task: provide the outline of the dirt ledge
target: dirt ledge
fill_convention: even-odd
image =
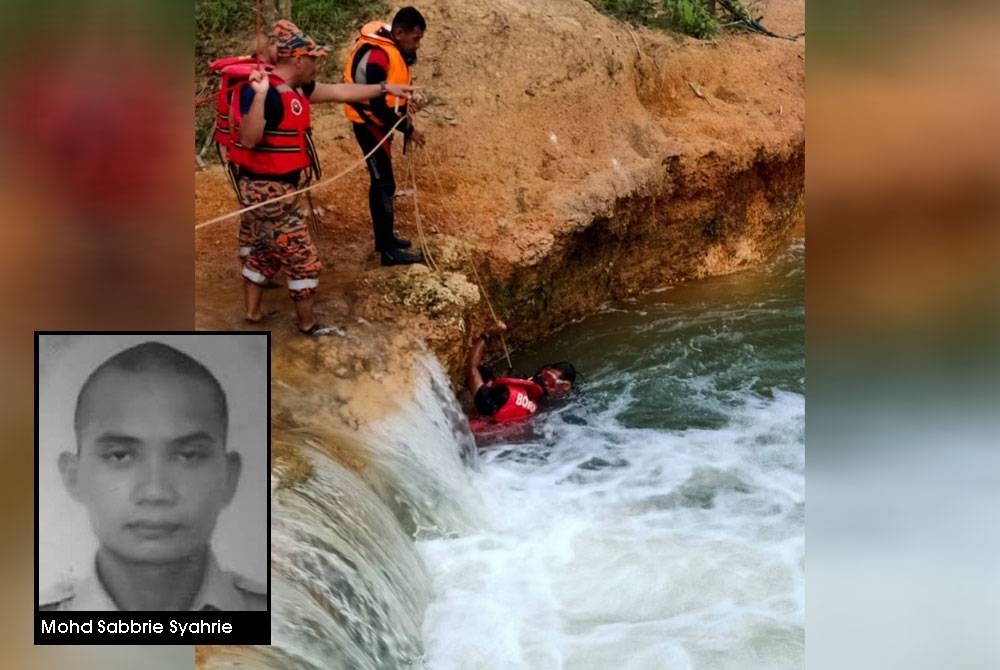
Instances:
[[[414,74],[429,99],[419,118],[429,137],[428,147],[413,157],[422,227],[442,273],[421,267],[381,268],[372,252],[365,174],[358,170],[314,194],[322,219],[318,244],[324,263],[318,306],[323,318],[365,334],[348,346],[357,347],[381,333],[408,333],[424,340],[457,381],[467,346],[488,318],[472,262],[497,312],[509,324],[514,348],[592,311],[603,302],[688,279],[731,272],[763,260],[786,241],[792,228],[803,221],[805,44],[752,35],[727,35],[712,43],[632,28],[596,13],[586,0],[474,0],[463,4],[429,0],[419,4],[430,24]],[[197,327],[228,330],[243,327],[233,219],[197,233]],[[314,130],[328,175],[358,159],[350,129],[339,108],[318,110]],[[196,222],[235,209],[233,195],[217,166],[196,175]],[[779,34],[804,30],[803,0],[773,0],[764,7],[765,24]],[[413,196],[397,198],[397,230],[415,239]],[[277,348],[297,338],[290,320],[273,329]],[[398,144],[395,159],[400,190],[412,189]],[[267,303],[292,313],[284,291],[271,291]]]

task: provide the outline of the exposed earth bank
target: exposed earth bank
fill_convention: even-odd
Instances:
[[[272,327],[276,359],[323,348],[322,358],[344,382],[392,367],[394,355],[412,351],[409,336],[422,337],[457,382],[467,347],[491,317],[482,290],[510,329],[506,340],[514,349],[592,311],[602,303],[687,279],[731,272],[761,261],[782,245],[804,220],[805,38],[792,41],[744,33],[726,34],[711,42],[632,27],[596,12],[586,0],[473,0],[461,3],[425,0],[417,5],[429,22],[413,78],[428,100],[416,119],[429,138],[425,148],[403,157],[400,140],[395,142],[397,233],[420,243],[415,214],[438,271],[422,266],[382,268],[373,250],[367,203],[368,183],[350,127],[339,105],[315,110],[314,131],[326,179],[357,163],[358,169],[312,193],[319,212],[318,244],[324,265],[317,305],[321,320],[344,327],[351,336],[306,343],[296,333],[286,291],[267,291],[264,307],[283,311]],[[197,328],[244,329],[234,217],[197,231]],[[220,167],[213,166],[196,174],[196,224],[236,209],[235,199]],[[805,30],[804,0],[771,0],[760,5],[764,25],[777,34],[796,34]],[[372,348],[375,332],[394,336]],[[343,64],[349,44],[333,57]]]

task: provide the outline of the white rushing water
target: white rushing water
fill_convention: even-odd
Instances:
[[[477,460],[471,436],[441,365],[428,355],[411,360],[413,397],[387,395],[375,401],[385,403],[387,413],[377,421],[351,428],[331,425],[329,415],[311,411],[312,407],[337,407],[337,396],[322,384],[278,383],[284,402],[285,412],[302,412],[284,420],[302,428],[276,432],[273,439],[276,447],[293,450],[300,463],[307,464],[308,476],[285,472],[291,466],[281,465],[272,471],[271,573],[272,577],[272,645],[265,647],[232,647],[217,649],[200,663],[201,670],[270,669],[326,670],[390,670],[422,667],[421,620],[432,593],[429,574],[414,546],[414,537],[455,537],[483,526],[481,501],[470,483],[467,464]],[[329,456],[345,449],[362,460],[349,469]]]
[[[274,444],[290,447],[312,467],[308,478],[272,474],[272,646],[225,649],[206,658],[201,668],[294,668],[352,670],[725,670],[801,668],[804,654],[804,398],[801,245],[793,245],[790,271],[787,258],[754,275],[705,282],[613,308],[572,327],[546,346],[571,353],[584,375],[578,391],[566,402],[535,417],[535,434],[516,444],[495,445],[477,455],[444,371],[430,356],[414,358],[409,394],[375,392],[383,407],[376,420],[339,429],[324,408],[336,407],[336,395],[290,377],[278,384],[285,413],[306,407],[287,424],[300,427],[276,434]],[[340,452],[362,460],[347,468],[329,456]]]
[[[635,305],[605,317],[621,348],[590,334],[585,323],[569,341],[593,340],[595,371],[572,401],[543,417],[532,441],[489,448],[471,479],[490,515],[481,530],[461,537],[418,542],[435,594],[423,622],[426,667],[435,670],[544,670],[801,668],[804,656],[804,402],[802,373],[800,276],[791,271],[774,295],[737,295],[730,301],[696,295],[686,304]],[[779,275],[786,270],[779,263],[768,270]]]
[[[800,668],[803,639],[803,404],[801,395],[778,394],[772,403],[757,403],[740,413],[731,426],[721,430],[691,430],[676,434],[615,426],[614,407],[588,425],[575,425],[556,415],[546,420],[544,442],[520,449],[515,459],[495,450],[473,481],[492,513],[490,528],[462,538],[421,542],[419,547],[432,576],[436,599],[427,610],[424,631],[428,667],[436,669],[651,668]],[[547,452],[544,461],[530,457],[536,452]]]

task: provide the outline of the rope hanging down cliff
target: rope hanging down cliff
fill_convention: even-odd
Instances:
[[[440,273],[440,270],[432,256],[422,226],[418,205],[413,152],[409,152],[408,157],[408,166],[414,205],[414,216],[418,234],[418,238],[421,250],[429,266],[436,272]],[[468,252],[467,246],[463,245],[463,252],[467,261],[472,269],[476,283],[494,321],[498,325],[503,324],[496,313],[487,291],[481,280],[477,268]],[[499,335],[509,369],[513,367],[509,350],[502,332]]]

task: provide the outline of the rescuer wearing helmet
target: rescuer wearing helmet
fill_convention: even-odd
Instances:
[[[376,21],[362,27],[354,48],[347,60],[344,78],[346,82],[370,84],[407,84],[411,82],[410,68],[416,61],[416,54],[427,26],[424,18],[415,7],[404,7],[397,12],[390,26]],[[366,161],[370,178],[369,203],[374,235],[375,250],[380,253],[381,264],[386,266],[424,262],[422,256],[403,251],[411,246],[411,241],[395,236],[393,200],[396,188],[393,173],[390,137]],[[352,122],[354,133],[364,155],[370,154],[395,124],[407,114],[407,100],[384,90],[384,95],[366,101],[345,104],[345,113]],[[423,134],[406,118],[398,127],[405,137],[419,145],[423,144]]]

